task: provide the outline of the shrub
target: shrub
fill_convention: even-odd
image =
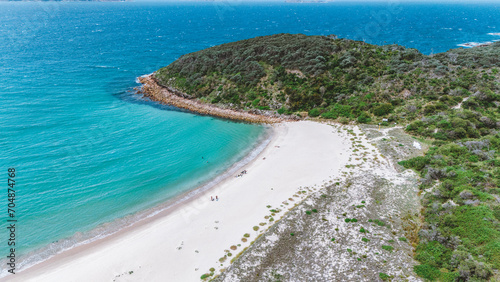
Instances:
[[[358,116],[357,121],[360,123],[367,123],[371,122],[371,118],[370,117],[366,112],[362,112],[360,116]]]
[[[415,258],[422,263],[428,265],[432,266],[436,268],[440,268],[451,259],[451,251],[447,249],[444,245],[436,241],[432,241],[428,243],[422,243],[418,246],[416,250],[416,254]]]
[[[414,270],[417,275],[423,278],[433,281],[440,277],[440,271],[436,268],[429,265],[416,265],[418,266],[414,266]]]
[[[362,240],[364,242],[369,242],[370,240],[366,238],[363,237]]]
[[[320,110],[316,108],[315,108],[311,110],[310,110],[308,114],[309,116],[314,117],[318,117],[320,114]]]
[[[383,116],[388,114],[393,111],[394,107],[392,104],[386,103],[381,105],[380,105],[374,108],[373,109],[373,114],[377,116]]]
[[[429,158],[420,156],[408,160],[399,162],[398,164],[399,164],[406,168],[412,168],[418,171],[421,170],[430,162]]]

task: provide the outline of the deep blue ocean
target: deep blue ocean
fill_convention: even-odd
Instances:
[[[34,263],[62,250],[107,234],[137,220],[137,214],[146,215],[159,205],[179,194],[199,186],[220,174],[248,154],[265,134],[265,127],[233,122],[195,115],[145,101],[133,91],[138,76],[150,73],[170,63],[183,54],[228,42],[274,33],[302,33],[310,35],[336,35],[375,44],[398,44],[417,49],[426,54],[442,52],[468,42],[486,42],[499,40],[500,36],[490,34],[500,32],[500,4],[420,4],[389,1],[367,4],[331,3],[327,4],[249,3],[238,1],[183,3],[118,2],[114,3],[82,2],[0,2],[0,182],[2,186],[0,197],[0,256],[7,256],[7,168],[16,168],[16,254],[21,257],[21,266]],[[3,261],[0,268],[5,270]]]

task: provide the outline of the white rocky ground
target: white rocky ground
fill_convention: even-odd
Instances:
[[[423,153],[427,145],[405,134],[401,128],[390,128],[379,130],[375,127],[366,126],[358,127],[334,125],[332,130],[346,133],[350,135],[352,153],[349,164],[341,172],[342,176],[332,180],[320,187],[299,187],[295,196],[297,200],[307,194],[305,199],[289,211],[256,240],[249,248],[238,256],[230,266],[213,280],[218,281],[375,281],[384,279],[395,281],[421,281],[412,270],[416,263],[413,259],[413,249],[418,239],[417,233],[420,222],[417,178],[414,173],[399,166],[396,162]],[[288,200],[278,207],[269,207],[269,215],[262,219],[265,223],[287,210],[292,202]]]

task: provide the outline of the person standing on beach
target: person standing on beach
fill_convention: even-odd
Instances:
[[[216,196],[216,200],[218,201],[218,196]]]

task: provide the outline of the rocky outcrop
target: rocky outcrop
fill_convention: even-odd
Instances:
[[[281,122],[285,120],[289,121],[294,119],[281,116],[267,115],[258,114],[226,108],[222,108],[211,104],[204,103],[194,99],[190,96],[174,89],[160,85],[154,76],[154,74],[149,75],[138,78],[139,82],[142,84],[142,88],[138,92],[152,100],[163,104],[175,106],[175,107],[188,110],[199,114],[234,120],[243,121],[253,123],[265,123],[269,124]]]

